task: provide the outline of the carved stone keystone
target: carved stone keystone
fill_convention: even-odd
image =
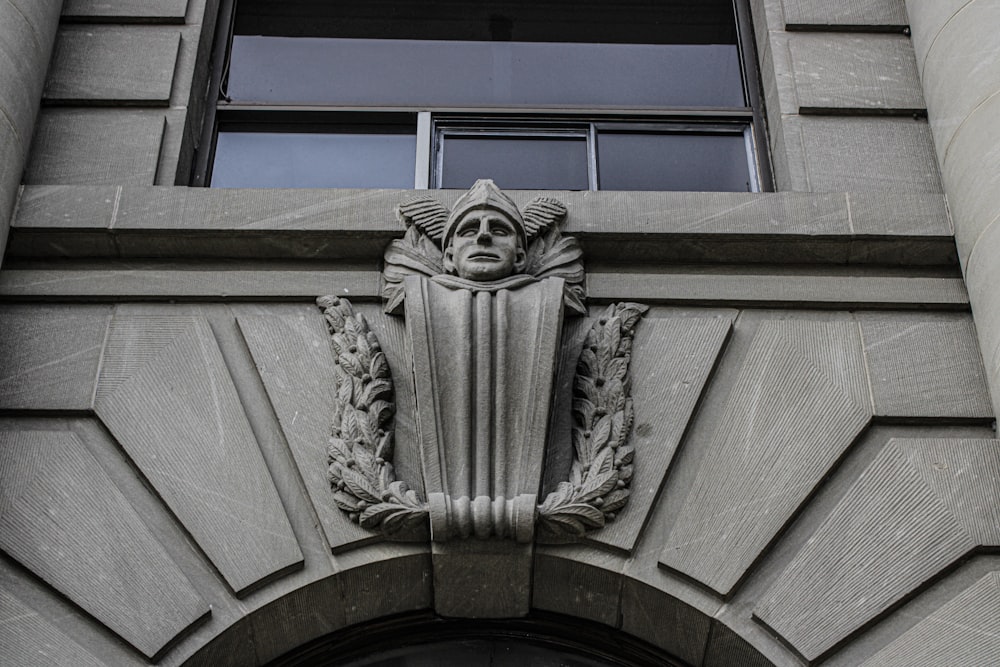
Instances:
[[[383,295],[387,314],[404,315],[416,397],[417,443],[401,443],[420,453],[422,495],[396,476],[392,465],[394,392],[388,364],[373,331],[346,300],[331,296],[317,299],[328,323],[336,364],[336,394],[329,447],[329,474],[336,504],[361,525],[396,540],[432,540],[445,563],[443,544],[471,537],[528,546],[536,541],[569,542],[611,520],[627,504],[634,452],[627,442],[633,420],[628,373],[634,329],[647,307],[636,304],[613,304],[594,322],[581,355],[574,388],[571,477],[538,503],[555,373],[560,352],[563,317],[585,315],[582,252],[576,240],[560,235],[567,208],[553,198],[537,198],[521,209],[489,180],[480,180],[449,209],[430,197],[418,197],[397,208],[407,233],[386,248]],[[463,603],[452,607],[457,615],[515,615],[527,612],[527,598],[493,606]],[[530,568],[530,551],[515,549],[503,557]],[[450,559],[456,563],[478,551],[464,547]],[[511,548],[496,545],[487,549],[493,560]],[[493,599],[487,585],[480,598]]]

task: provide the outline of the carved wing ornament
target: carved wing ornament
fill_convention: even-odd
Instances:
[[[613,520],[627,503],[635,452],[629,440],[633,419],[629,372],[635,328],[648,307],[632,303],[611,304],[591,326],[575,371],[572,442],[548,445],[573,447],[570,477],[539,502],[538,493],[564,315],[586,314],[582,252],[576,239],[560,234],[568,210],[559,200],[539,196],[520,209],[490,181],[479,181],[449,209],[426,195],[401,204],[396,211],[407,232],[384,251],[384,312],[404,316],[414,382],[416,442],[402,444],[420,454],[423,493],[396,478],[393,463],[395,393],[389,365],[374,332],[347,300],[329,295],[317,300],[326,320],[335,361],[335,390],[327,464],[334,502],[355,522],[394,540],[445,540],[471,537],[553,542],[573,541]]]

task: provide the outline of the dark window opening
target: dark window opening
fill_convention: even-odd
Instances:
[[[746,0],[638,0],[632,3],[547,1],[428,3],[375,2],[225,0],[216,56],[218,102],[211,110],[195,167],[194,184],[218,187],[289,187],[466,188],[477,178],[490,177],[507,189],[755,191],[769,189],[767,158],[755,88],[757,77],[752,57],[743,57],[749,47]]]

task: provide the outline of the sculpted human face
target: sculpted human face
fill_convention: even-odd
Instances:
[[[447,271],[456,273],[460,278],[476,281],[490,281],[507,277],[523,268],[526,253],[520,246],[518,234],[512,222],[501,213],[488,209],[468,211],[457,223],[449,245],[444,254],[444,266]]]

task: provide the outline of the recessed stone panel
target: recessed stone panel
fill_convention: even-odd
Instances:
[[[148,657],[154,656],[208,612],[209,608],[139,518],[132,507],[76,436],[67,432],[27,431],[0,432],[0,547],[29,570],[63,594]]]
[[[699,398],[732,326],[730,318],[722,317],[714,319],[688,318],[647,319],[638,324],[630,366],[635,423],[629,440],[635,447],[636,464],[629,502],[615,520],[590,536],[593,541],[628,551],[633,549],[657,498],[665,476]]]
[[[925,108],[912,46],[908,38],[902,35],[803,33],[789,38],[789,44],[800,113],[834,113],[841,110],[915,112]]]
[[[975,548],[1000,545],[1000,508],[994,500],[1000,496],[1000,440],[899,440],[892,440],[856,481],[755,608],[754,615],[812,662],[902,601]]]
[[[105,335],[111,314],[110,308],[99,306],[52,306],[39,305],[28,307],[8,306],[0,309],[0,408],[32,410],[90,410]]]
[[[909,24],[904,0],[839,0],[835,2],[828,0],[782,0],[785,21],[788,29],[807,27],[856,27],[860,26],[873,27],[900,28]]]
[[[859,316],[874,398],[876,415],[890,417],[929,417],[990,418],[992,414],[989,392],[972,318],[966,315],[880,313],[863,313]]]
[[[238,595],[301,564],[303,558],[208,322],[200,318],[177,316],[125,316],[112,320],[95,405],[97,414]]]
[[[335,395],[335,369],[329,338],[317,309],[308,316],[304,312],[296,318],[273,315],[245,315],[238,317],[239,327],[252,355],[306,488],[330,545],[336,551],[349,544],[376,539],[377,535],[351,522],[345,513],[335,505],[327,474],[328,460],[327,443],[331,435],[331,421]]]
[[[58,32],[43,96],[47,102],[64,104],[81,103],[165,106],[169,101],[180,42],[180,32],[166,28],[128,28],[113,26],[75,26],[64,28]]]
[[[116,109],[59,109],[45,108],[39,115],[24,180],[28,184],[79,184],[154,185],[165,124],[164,112],[151,110],[135,111]]]
[[[868,423],[871,409],[857,324],[850,322],[771,321],[761,324],[707,447],[707,452],[664,547],[659,561],[723,595],[727,596]]]
[[[863,667],[910,667],[916,665],[948,665],[956,667],[975,667],[1000,664],[1000,602],[1000,572],[992,572],[956,596],[952,600],[920,622],[870,659],[863,662]]]
[[[786,120],[785,132],[799,131],[804,149],[809,190],[816,192],[845,191],[870,192],[942,192],[936,155],[927,121],[908,118],[876,117],[793,117]]]

